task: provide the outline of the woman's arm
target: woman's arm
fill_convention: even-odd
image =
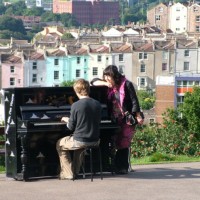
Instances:
[[[98,78],[95,78],[89,83],[93,86],[108,86],[108,82],[107,82],[103,80]]]
[[[136,119],[137,117],[138,124],[143,124],[144,120],[144,116],[141,113],[140,107],[136,92],[134,87],[132,83],[130,81],[128,82],[127,83],[127,87],[132,103],[132,112],[136,114]]]
[[[127,81],[126,84],[127,91],[129,96],[132,103],[132,108],[131,112],[134,113],[139,113],[140,111],[140,107],[136,92],[134,87],[132,83],[133,82]]]

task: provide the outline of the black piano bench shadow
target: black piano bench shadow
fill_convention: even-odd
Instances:
[[[91,146],[85,147],[82,153],[81,152],[81,157],[83,154],[83,160],[81,168],[82,168],[82,174],[84,179],[86,176],[86,169],[90,169],[91,182],[93,182],[93,177],[97,172],[96,165],[94,168],[94,164],[98,163],[99,165],[99,169],[101,180],[103,180],[102,160],[101,150],[99,145],[94,145],[96,146]],[[74,175],[73,180],[74,181],[76,177]],[[89,164],[89,167],[85,166],[88,164]],[[75,167],[74,170],[75,172]]]

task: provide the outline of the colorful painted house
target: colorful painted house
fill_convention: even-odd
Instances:
[[[35,51],[25,56],[24,65],[24,86],[27,87],[38,87],[42,86],[42,87],[46,86],[46,64],[43,51],[41,52]]]
[[[79,78],[83,78],[87,80],[88,80],[88,63],[89,57],[86,49],[81,47],[72,46],[70,47],[61,47],[55,50],[51,50],[46,51],[46,86],[59,86],[65,81],[71,81],[75,80]]]
[[[68,64],[66,53],[66,51],[63,47],[63,49],[59,48],[60,49],[55,49],[51,51],[50,50],[46,51],[45,57],[46,59],[46,86],[50,86],[48,87],[54,86],[58,86],[64,81],[63,74],[64,74],[63,69],[66,69],[66,67]]]
[[[24,87],[24,57],[22,52],[15,52],[17,53],[9,54],[2,54],[1,57],[2,79],[2,88],[17,87]]]

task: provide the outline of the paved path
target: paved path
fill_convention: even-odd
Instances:
[[[200,200],[200,162],[194,162],[192,163],[160,164],[156,165],[138,165],[134,166],[135,172],[130,173],[127,175],[118,175],[104,174],[104,179],[102,180],[96,175],[93,182],[90,181],[90,177],[86,177],[86,179],[80,179],[73,181],[66,180],[62,181],[54,178],[34,180],[26,182],[20,181],[16,181],[10,178],[6,178],[4,173],[0,175],[0,200],[74,200]]]

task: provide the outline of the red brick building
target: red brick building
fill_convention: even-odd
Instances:
[[[73,15],[80,24],[106,24],[108,21],[113,22],[113,26],[120,23],[119,14],[120,16],[119,6],[119,2],[117,1],[101,1],[97,0],[89,1],[84,1],[60,0],[53,0],[53,13],[69,13]]]
[[[171,77],[158,76],[157,78],[156,85],[156,100],[155,107],[156,121],[157,123],[161,123],[163,122],[163,118],[162,114],[166,111],[167,108],[174,108],[175,104],[175,87],[174,78],[173,76]]]

